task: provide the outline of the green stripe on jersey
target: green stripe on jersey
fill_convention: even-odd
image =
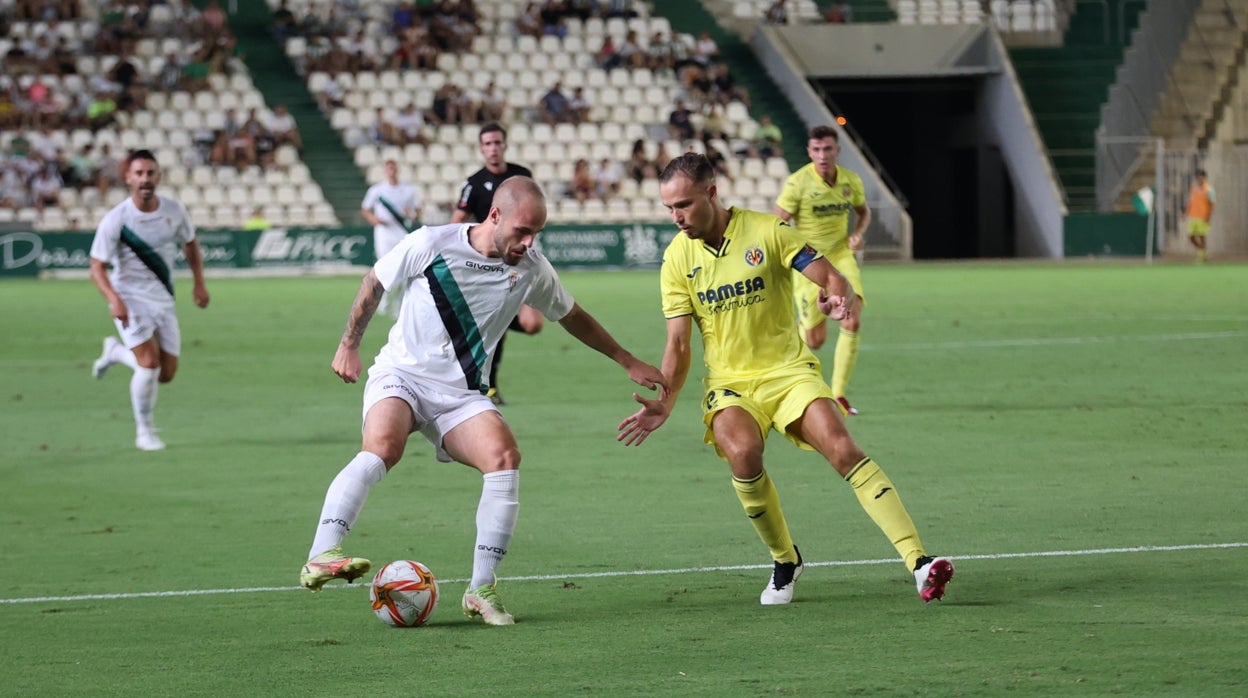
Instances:
[[[152,247],[126,226],[121,227],[121,240],[157,278],[169,292],[174,297],[174,287],[170,270],[161,256]]]

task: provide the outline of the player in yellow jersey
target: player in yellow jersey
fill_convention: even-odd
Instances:
[[[773,428],[803,449],[818,451],[852,487],[861,505],[895,547],[914,576],[920,596],[925,602],[941,598],[955,570],[948,559],[928,556],[892,481],[853,441],[822,377],[820,362],[793,329],[795,319],[792,268],[823,289],[816,301],[820,312],[837,317],[855,315],[860,302],[841,275],[783,220],[764,212],[723,208],[719,203],[712,165],[703,154],[687,153],[673,160],[659,177],[662,202],[681,231],[665,251],[661,273],[661,289],[668,334],[661,366],[669,392],[655,401],[633,394],[642,407],[620,423],[618,439],[628,445],[640,444],[666,421],[689,374],[692,326],[696,323],[702,337],[707,372],[703,401],[705,439],[731,467],[733,486],[752,525],[773,556],[773,573],[759,600],[765,605],[786,604],[792,599],[795,582],[804,569],[802,558],[791,537],[776,489],[763,465],[764,438]]]
[[[1207,236],[1210,229],[1210,223],[1214,208],[1215,196],[1214,190],[1207,180],[1207,172],[1198,168],[1195,172],[1195,181],[1190,192],[1187,205],[1187,212],[1189,224],[1189,239],[1197,250],[1197,263],[1204,263],[1207,259]]]
[[[836,130],[827,126],[817,126],[810,130],[807,148],[811,162],[789,176],[776,202],[774,214],[795,224],[799,233],[846,277],[858,296],[865,300],[865,293],[855,253],[863,249],[871,214],[866,202],[862,180],[857,174],[836,164],[840,144]],[[831,386],[836,400],[846,416],[858,414],[846,397],[846,390],[858,357],[860,314],[853,314],[841,320],[841,330],[836,343]],[[827,330],[826,318],[817,309],[818,288],[803,281],[795,281],[799,326],[807,345],[816,350],[826,342]],[[849,216],[851,209],[856,216],[852,233],[849,228]]]

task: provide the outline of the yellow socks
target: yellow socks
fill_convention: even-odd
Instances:
[[[869,458],[863,458],[844,479],[852,486],[862,507],[892,543],[905,562],[908,571],[912,571],[917,560],[925,554],[916,529],[892,483],[884,472]]]
[[[733,486],[746,513],[761,539],[769,548],[775,561],[779,562],[798,563],[798,558],[780,504],[778,492],[765,471],[756,478],[746,481],[733,478]]]
[[[841,328],[835,348],[831,388],[835,397],[841,397],[846,395],[846,389],[855,366],[858,355],[860,340],[858,333],[847,330]]]

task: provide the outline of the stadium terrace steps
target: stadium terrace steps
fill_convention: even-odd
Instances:
[[[352,159],[352,155],[320,110],[304,79],[297,74],[280,44],[268,31],[271,18],[270,10],[264,2],[240,2],[237,14],[231,15],[230,26],[237,37],[253,82],[263,95],[268,105],[285,104],[297,123],[304,146],[302,157],[312,177],[321,187],[338,220],[345,225],[362,225],[359,204],[368,185]]]
[[[719,47],[722,61],[726,63],[738,85],[749,91],[751,116],[756,120],[766,113],[783,134],[783,155],[791,171],[806,163],[805,146],[806,127],[788,100],[766,73],[747,42],[737,35],[726,31],[702,2],[659,3],[653,14],[666,16],[674,31],[689,33],[696,36],[703,30],[708,31]],[[736,134],[739,138],[752,139],[753,133]]]
[[[896,21],[897,17],[888,0],[849,0],[849,4],[853,10],[852,23],[886,23]],[[826,11],[835,0],[819,0],[818,5],[821,12]]]
[[[1094,211],[1096,207],[1095,184],[1095,134],[1100,122],[1100,111],[1138,18],[1143,4],[1129,0],[1107,0],[1107,12],[1088,4],[1079,4],[1064,37],[1064,46],[1050,48],[1022,47],[1009,49],[1012,63],[1067,197],[1070,211]]]

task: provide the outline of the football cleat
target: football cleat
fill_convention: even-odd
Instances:
[[[925,603],[942,599],[945,594],[945,587],[954,575],[954,566],[948,558],[924,556],[917,561],[914,574],[919,595]]]
[[[843,416],[849,416],[858,415],[859,411],[851,406],[846,397],[842,396],[834,399],[840,409]]]
[[[771,578],[760,596],[760,604],[765,605],[780,605],[789,603],[793,598],[795,582],[804,570],[804,564],[799,550],[794,546],[798,559],[797,563],[775,562]]]
[[[336,546],[315,556],[303,566],[300,576],[300,585],[316,593],[328,582],[334,579],[343,579],[350,583],[368,572],[372,563],[366,559],[345,556],[340,547]]]
[[[166,449],[166,445],[153,431],[144,431],[138,433],[136,437],[135,444],[137,449],[145,451],[157,451]]]
[[[500,626],[515,624],[514,617],[508,613],[498,595],[494,583],[467,590],[462,599],[462,607],[464,614],[470,618],[480,616],[486,624]]]
[[[507,404],[496,387],[492,387],[487,390],[487,395],[495,406],[504,406]]]
[[[92,369],[92,374],[95,379],[102,379],[109,368],[114,362],[109,358],[113,345],[119,345],[120,343],[116,338],[110,335],[104,338],[102,352],[99,358],[93,362]]]

